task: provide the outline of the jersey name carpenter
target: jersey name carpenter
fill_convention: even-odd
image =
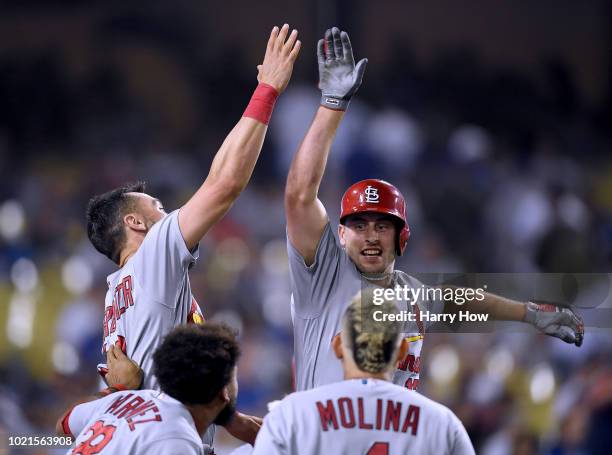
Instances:
[[[117,322],[121,317],[129,308],[134,306],[134,302],[132,280],[132,276],[128,274],[116,287],[114,293],[112,304],[105,309],[104,321],[103,323],[104,337],[108,336],[116,331]]]

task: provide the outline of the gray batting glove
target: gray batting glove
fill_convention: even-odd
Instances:
[[[361,84],[368,60],[364,58],[355,65],[352,48],[348,34],[335,27],[325,31],[325,38],[318,41],[318,50],[317,48],[319,73],[319,87],[322,92],[321,105],[334,110],[346,110],[351,98],[356,92]]]
[[[529,301],[526,305],[525,321],[531,324],[544,333],[561,339],[565,342],[581,346],[584,336],[584,324],[582,318],[569,308],[545,302],[533,302]]]

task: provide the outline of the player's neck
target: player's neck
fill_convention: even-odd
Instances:
[[[359,379],[378,379],[387,381],[391,381],[391,375],[387,372],[372,373],[366,372],[356,369],[350,370],[345,370],[344,375],[344,380]]]
[[[202,435],[206,430],[214,421],[217,415],[218,415],[218,411],[202,405],[184,405],[190,413],[194,421],[198,434]]]
[[[132,251],[130,252],[122,252],[120,256],[119,267],[120,268],[122,268],[128,260],[135,252],[136,251]]]
[[[393,274],[385,274],[387,273],[379,274],[370,274],[362,273],[362,276],[369,284],[377,286],[385,287],[389,286],[392,282]]]
[[[391,285],[393,281],[394,275],[394,262],[385,271],[378,273],[373,273],[360,271],[363,278],[372,285],[385,287]]]
[[[129,241],[123,249],[120,254],[119,267],[123,267],[130,258],[130,257],[134,255],[140,246],[141,242]]]

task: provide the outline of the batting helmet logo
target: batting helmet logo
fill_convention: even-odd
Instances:
[[[378,189],[370,185],[368,185],[365,190],[364,192],[365,194],[365,198],[366,202],[371,203],[377,203],[379,202],[379,198]]]
[[[405,199],[401,193],[396,187],[385,181],[377,179],[366,179],[351,185],[342,197],[340,221],[343,225],[345,220],[350,215],[359,213],[370,212],[381,213],[389,215],[395,219],[397,225],[398,233],[396,243],[396,253],[399,255],[403,254],[410,234],[409,227],[406,218]]]

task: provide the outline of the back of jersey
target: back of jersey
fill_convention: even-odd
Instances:
[[[456,416],[447,408],[419,394],[383,380],[363,379],[354,379],[331,384],[308,391],[290,395],[266,417],[255,444],[255,454],[284,454],[295,453],[304,454],[389,455],[412,453],[419,454],[473,454],[474,450],[463,426]]]
[[[153,453],[176,454],[202,454],[202,440],[198,434],[189,411],[177,400],[153,390],[116,392],[104,398],[76,406],[72,411],[68,419],[68,425],[71,432],[76,438],[75,446],[68,453],[75,455],[82,454],[144,454]]]

